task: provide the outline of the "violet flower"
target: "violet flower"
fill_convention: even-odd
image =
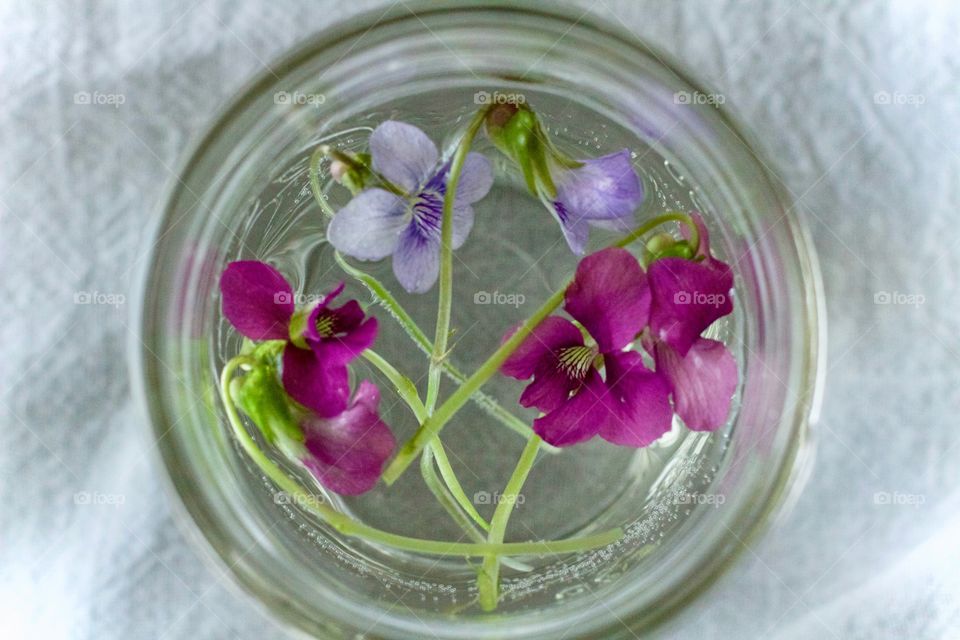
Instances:
[[[711,257],[708,232],[699,214],[693,213],[693,218],[699,229],[700,244],[694,260],[670,257],[657,259],[648,268],[651,297],[650,331],[644,342],[644,347],[655,359],[656,367],[670,383],[675,410],[689,429],[701,431],[709,431],[721,427],[726,421],[738,378],[736,360],[721,342],[701,337],[701,333],[718,319],[732,312],[731,290],[734,280],[729,265]]]
[[[500,104],[492,107],[485,116],[486,129],[489,137],[498,149],[517,164],[531,193],[540,199],[560,225],[565,239],[573,252],[582,256],[588,240],[590,226],[626,231],[632,229],[635,209],[644,201],[643,188],[632,165],[631,155],[628,149],[593,159],[575,160],[557,148],[533,111],[525,105]]]
[[[394,275],[406,291],[413,293],[424,293],[432,287],[438,278],[443,204],[450,162],[440,164],[437,147],[424,132],[412,125],[388,120],[380,125],[371,134],[369,143],[373,170],[410,195],[406,198],[381,188],[371,188],[361,192],[333,217],[327,231],[328,240],[338,251],[361,260],[379,260],[392,255]],[[493,181],[490,163],[481,153],[471,152],[467,156],[462,169],[454,202],[452,248],[457,249],[464,243],[473,225],[474,213],[471,205],[487,195]]]
[[[282,357],[282,382],[287,393],[296,401],[325,418],[337,416],[346,410],[350,392],[347,364],[374,343],[377,332],[377,319],[367,317],[354,299],[334,309],[330,302],[344,290],[343,282],[328,294],[307,314],[306,322],[294,322],[296,314],[292,287],[276,269],[260,261],[236,261],[229,264],[220,279],[223,313],[230,323],[244,336],[254,341],[281,340],[286,342]]]
[[[610,248],[584,258],[578,266],[575,277],[565,294],[565,310],[583,325],[595,344],[587,344],[579,328],[567,319],[556,316],[546,318],[502,365],[501,373],[519,379],[534,378],[521,395],[522,406],[539,408],[545,414],[534,421],[533,428],[544,440],[555,446],[567,446],[587,440],[597,435],[613,443],[636,447],[648,445],[670,429],[672,413],[668,399],[669,387],[660,375],[647,369],[638,353],[623,351],[648,322],[651,300],[644,273],[636,259],[624,249]],[[605,379],[600,376],[600,367],[605,368]]]
[[[312,412],[299,422],[304,435],[302,463],[317,479],[325,487],[341,495],[358,495],[374,487],[381,475],[385,463],[392,454],[397,443],[388,426],[379,418],[378,410],[380,397],[378,388],[368,380],[363,380],[360,384],[349,407],[337,415],[326,419]]]
[[[632,228],[634,220],[634,212],[644,199],[642,186],[633,168],[629,150],[625,149],[619,152],[583,161],[580,167],[571,169],[559,168],[553,172],[553,179],[556,185],[556,196],[552,199],[542,196],[547,202],[548,208],[559,223],[568,245],[575,254],[582,255],[588,240],[589,225],[626,232]]]

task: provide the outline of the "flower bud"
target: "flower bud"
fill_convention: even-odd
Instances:
[[[695,252],[686,240],[678,240],[669,233],[661,233],[654,236],[648,240],[645,247],[646,253],[646,261],[648,265],[659,258],[670,257],[678,257],[688,259],[693,258]]]
[[[489,110],[485,122],[488,135],[496,147],[519,166],[528,189],[535,196],[545,195],[552,199],[557,193],[551,174],[548,159],[550,146],[535,113],[524,105],[504,104],[497,104]]]
[[[273,443],[286,439],[298,442],[303,440],[303,434],[291,412],[288,398],[278,380],[276,368],[265,365],[256,365],[243,376],[232,381],[230,390],[234,401],[257,426],[267,441]]]

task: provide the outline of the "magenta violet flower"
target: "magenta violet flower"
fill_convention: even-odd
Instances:
[[[410,195],[405,197],[377,187],[366,189],[357,195],[333,217],[327,231],[328,240],[338,251],[361,260],[379,260],[392,255],[394,275],[406,291],[413,293],[424,293],[432,287],[438,276],[443,201],[445,196],[449,162],[440,163],[437,147],[424,132],[411,124],[387,120],[371,133],[369,144],[373,170]],[[473,225],[474,213],[471,205],[484,197],[492,186],[493,178],[490,163],[483,154],[472,152],[467,155],[458,184],[453,213],[453,249],[459,248],[465,241]]]
[[[292,287],[276,269],[260,261],[236,261],[229,264],[220,278],[223,314],[241,334],[254,341],[285,340],[282,358],[282,379],[285,390],[293,399],[323,417],[332,418],[346,410],[349,397],[349,378],[347,364],[374,343],[377,332],[377,319],[367,317],[354,299],[337,308],[331,307],[331,303],[343,290],[342,282],[307,313],[305,322],[294,322],[296,314]]]
[[[666,257],[655,260],[645,275],[638,261],[624,249],[610,248],[583,258],[566,293],[564,309],[581,324],[592,340],[589,345],[578,327],[564,318],[552,315],[541,323],[500,368],[503,374],[520,379],[534,378],[521,395],[521,405],[540,409],[545,414],[534,421],[534,430],[550,444],[566,447],[598,435],[615,444],[638,447],[650,444],[670,429],[673,410],[691,430],[711,431],[725,424],[738,377],[735,359],[722,343],[700,336],[717,319],[732,312],[732,272],[729,266],[710,255],[708,233],[699,215],[692,214],[700,233],[700,245],[692,259]],[[653,359],[656,369],[651,372],[631,345],[637,338]],[[674,399],[672,411],[667,397]]]
[[[731,289],[734,281],[730,267],[710,254],[708,232],[700,215],[692,213],[699,230],[700,245],[693,260],[671,257],[655,259],[648,269],[651,298],[650,330],[644,341],[644,347],[655,359],[656,367],[670,383],[676,412],[690,429],[708,431],[718,428],[726,421],[738,377],[736,360],[721,342],[701,337],[702,332],[718,319],[732,312]]]
[[[377,483],[386,461],[392,454],[397,443],[388,426],[379,418],[378,410],[380,397],[378,388],[367,379],[360,383],[348,408],[336,416],[324,418],[312,412],[299,421],[304,437],[303,446],[306,453],[300,460],[323,486],[341,495],[356,495],[368,491]]]
[[[645,275],[637,260],[624,249],[610,248],[585,257],[578,266],[575,277],[565,294],[565,310],[582,325],[592,339],[588,345],[579,328],[569,320],[556,316],[547,317],[502,365],[501,373],[519,379],[534,378],[521,395],[521,405],[540,409],[545,414],[533,422],[534,431],[553,446],[567,446],[588,440],[596,435],[617,444],[639,447],[648,445],[670,429],[672,413],[668,399],[669,387],[661,376],[645,367],[638,353],[624,350],[648,322],[651,301]],[[600,375],[600,368],[605,369],[605,378]]]

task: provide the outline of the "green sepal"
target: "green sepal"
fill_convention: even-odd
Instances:
[[[252,367],[244,376],[234,379],[230,385],[231,395],[234,401],[242,410],[258,427],[266,440],[272,444],[276,444],[279,436],[299,442],[304,440],[303,434],[291,410],[290,400],[279,382],[276,368],[265,364],[260,364]]]
[[[695,251],[686,240],[678,240],[668,233],[660,233],[648,240],[645,247],[646,251],[646,261],[648,265],[658,259],[668,257],[677,257],[685,259],[693,259],[695,255]]]
[[[534,112],[526,105],[506,105],[497,105],[490,109],[486,117],[486,127],[488,136],[496,147],[520,167],[527,187],[534,196],[554,201],[557,192],[552,170],[556,166],[568,169],[573,169],[583,166],[583,163],[575,160],[560,151],[553,143]]]
[[[372,156],[368,153],[360,153],[351,155],[355,163],[348,165],[349,169],[341,178],[340,183],[351,191],[351,194],[355,196],[365,189],[371,182],[374,176],[371,168]]]
[[[303,308],[295,311],[290,320],[289,325],[289,340],[297,347],[303,349],[309,349],[309,346],[304,338],[308,320],[311,312],[311,308]]]
[[[488,111],[485,121],[487,134],[494,145],[520,168],[527,188],[534,196],[538,196],[546,160],[544,148],[538,141],[539,126],[535,115],[529,108],[522,105],[503,104],[495,106]]]

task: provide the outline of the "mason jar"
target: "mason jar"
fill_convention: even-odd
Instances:
[[[336,26],[303,44],[254,80],[224,109],[188,155],[167,190],[147,250],[132,354],[136,385],[182,518],[210,559],[282,623],[316,638],[616,638],[640,635],[685,607],[711,584],[788,502],[810,464],[810,424],[818,402],[824,330],[816,262],[807,234],[744,130],[724,107],[722,97],[692,79],[665,55],[610,25],[562,9],[496,3],[426,2],[367,14]],[[502,600],[493,613],[478,607],[474,570],[463,558],[433,557],[392,549],[342,535],[317,518],[305,503],[285,497],[237,447],[216,393],[218,371],[239,350],[240,340],[221,315],[218,276],[231,259],[261,259],[276,265],[302,294],[320,293],[345,279],[347,296],[369,303],[369,295],[337,267],[310,184],[310,156],[321,143],[361,152],[371,129],[386,119],[404,120],[425,129],[446,149],[479,106],[501,100],[521,100],[532,106],[558,142],[587,158],[629,147],[646,193],[638,222],[670,210],[700,210],[710,226],[713,251],[734,268],[735,311],[710,330],[735,354],[741,377],[728,424],[713,433],[695,433],[679,425],[649,448],[629,449],[598,441],[542,455],[513,513],[506,541],[568,538],[621,526],[625,537],[603,549],[563,556],[523,557],[503,569]],[[506,163],[497,160],[495,188],[476,208],[476,226],[455,260],[452,362],[468,373],[484,361],[504,333],[568,280],[576,265],[553,222]],[[404,535],[455,541],[463,537],[411,469],[394,485],[350,500],[326,493],[302,469],[268,453],[321,500],[365,523]],[[524,444],[522,438],[496,424],[480,403],[470,403],[441,434],[468,494],[488,516]],[[384,312],[377,350],[416,380],[426,371],[427,359]],[[418,426],[385,383],[382,414],[402,443]],[[482,392],[528,424],[535,416],[517,406],[517,382],[495,377]],[[405,295],[395,286],[398,299],[419,324],[432,332],[437,294]],[[331,210],[344,205],[349,194],[325,180],[320,186]],[[362,264],[372,274],[388,282],[389,263]],[[591,250],[611,241],[601,231],[591,239]],[[377,376],[359,364],[353,378]],[[477,149],[494,158],[489,142],[479,140]]]

